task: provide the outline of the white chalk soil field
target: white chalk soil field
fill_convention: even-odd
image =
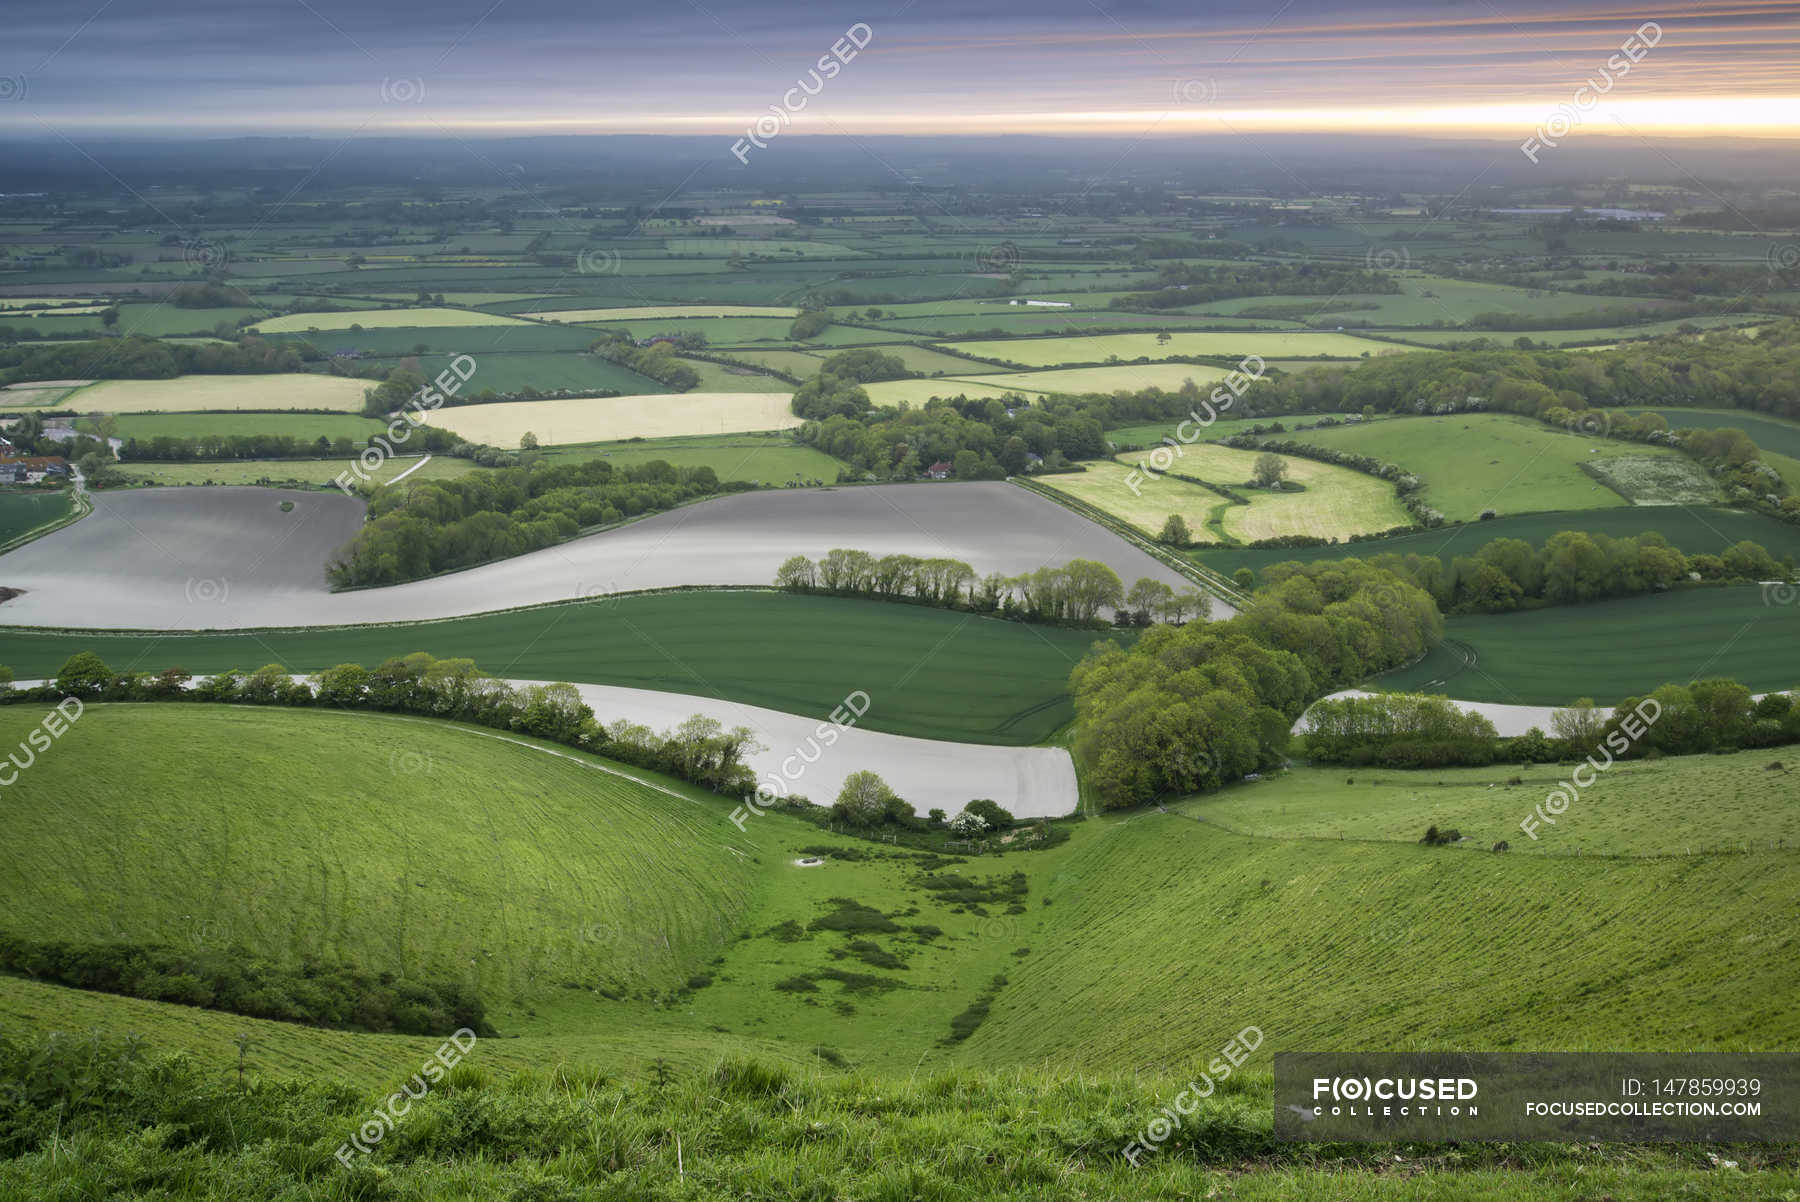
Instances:
[[[1009,748],[914,738],[847,727],[834,729],[835,741],[820,738],[820,719],[700,696],[612,686],[578,684],[574,686],[602,724],[621,718],[661,731],[673,728],[697,712],[717,719],[726,727],[748,726],[764,749],[744,757],[767,796],[755,799],[758,806],[779,804],[780,799],[800,795],[819,805],[831,805],[849,773],[873,770],[921,814],[934,807],[953,814],[974,798],[990,798],[1018,817],[1058,817],[1074,812],[1079,802],[1077,780],[1070,754],[1062,748]]]
[[[9,604],[19,607],[5,618],[11,624],[133,627],[168,629],[212,627],[217,614],[233,608],[235,591],[266,605],[282,599],[298,607],[326,593],[325,563],[362,526],[364,502],[334,493],[252,487],[153,488],[91,494],[94,511],[75,523],[0,558],[0,585],[26,590]]]
[[[26,591],[0,606],[0,625],[98,629],[179,630],[387,623],[457,616],[611,593],[695,585],[769,585],[782,561],[797,553],[817,559],[835,548],[956,558],[982,573],[1014,575],[1077,558],[1106,562],[1128,584],[1145,575],[1182,588],[1189,582],[1124,540],[1043,497],[999,481],[753,492],[708,501],[526,555],[438,577],[384,588],[331,593],[325,584],[324,565],[359,526],[362,503],[333,494],[245,488],[172,488],[96,494],[93,515],[0,558],[0,585]],[[281,500],[293,500],[293,512],[280,512]]]

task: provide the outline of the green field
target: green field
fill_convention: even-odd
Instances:
[[[1274,491],[1245,487],[1258,453],[1207,443],[1185,445],[1165,463],[1146,452],[1127,452],[1115,457],[1116,467],[1095,468],[1082,475],[1057,475],[1046,479],[1046,484],[1106,510],[1155,537],[1170,513],[1180,512],[1197,541],[1246,542],[1297,534],[1337,540],[1413,524],[1389,482],[1345,468],[1291,456],[1286,457],[1287,479],[1304,485],[1303,491]],[[1157,476],[1151,469],[1161,468],[1231,489],[1245,497],[1249,504],[1234,504],[1225,497],[1177,478]],[[1200,526],[1189,516],[1195,511],[1204,514]]]
[[[327,486],[350,466],[349,458],[316,459],[240,460],[189,463],[144,461],[121,464],[121,473],[130,481],[159,485],[302,485]],[[472,460],[436,454],[420,466],[418,458],[387,458],[369,476],[382,483],[414,468],[406,480],[446,479],[481,470]]]
[[[303,334],[315,329],[320,331],[347,330],[360,326],[365,329],[376,329],[471,326],[499,326],[519,324],[521,319],[465,309],[430,307],[414,308],[301,313],[271,318],[257,323],[255,330],[267,334]]]
[[[1756,541],[1778,559],[1800,556],[1800,526],[1760,514],[1710,507],[1619,507],[1514,515],[1398,535],[1358,543],[1293,549],[1208,548],[1197,557],[1207,566],[1228,575],[1243,566],[1258,570],[1274,563],[1296,560],[1311,561],[1356,557],[1365,558],[1386,553],[1436,555],[1446,563],[1458,555],[1472,555],[1491,540],[1515,537],[1540,547],[1554,534],[1566,530],[1581,530],[1613,537],[1629,537],[1654,530],[1687,555],[1716,554],[1740,540]]]
[[[1153,361],[1179,355],[1238,357],[1254,354],[1267,358],[1292,358],[1319,357],[1348,359],[1404,350],[1387,344],[1335,333],[1293,332],[1202,333],[1178,332],[1165,343],[1152,333],[963,342],[950,344],[950,349],[981,358],[1031,367],[1053,367],[1067,364],[1102,363],[1113,357],[1123,360],[1145,358]]]
[[[747,480],[770,485],[801,481],[835,482],[846,465],[828,455],[792,441],[788,436],[777,434],[748,434],[613,442],[556,448],[542,454],[545,462],[568,462],[602,458],[623,466],[661,460],[682,468],[710,466],[721,481]]]
[[[71,511],[72,497],[67,488],[49,491],[0,491],[0,545],[8,542],[39,527],[63,518]]]
[[[1136,528],[1147,537],[1157,538],[1169,516],[1181,516],[1196,543],[1225,543],[1219,522],[1232,505],[1226,497],[1193,483],[1172,477],[1152,477],[1143,471],[1133,476],[1134,464],[1123,460],[1117,463],[1094,462],[1082,473],[1058,473],[1040,480],[1045,487],[1095,507]]]
[[[1554,828],[1541,826],[1539,840],[1522,837],[1518,824],[1568,776],[1568,766],[1553,764],[1413,771],[1296,767],[1255,784],[1178,804],[1175,808],[1240,833],[1267,838],[1416,842],[1429,824],[1460,831],[1471,842],[1459,850],[1482,853],[1503,839],[1515,854],[1588,854],[1644,856],[1683,855],[1705,850],[1782,849],[1800,852],[1800,764],[1771,771],[1771,752],[1763,750],[1724,755],[1618,762],[1598,777]]]
[[[1739,410],[1687,409],[1666,408],[1647,411],[1657,413],[1667,421],[1672,429],[1692,428],[1711,429],[1726,427],[1740,429],[1748,435],[1762,453],[1762,458],[1780,473],[1791,491],[1800,491],[1800,423]]]
[[[1441,692],[1463,700],[1539,705],[1564,705],[1583,695],[1604,703],[1645,693],[1664,683],[1720,676],[1735,678],[1757,692],[1792,689],[1800,684],[1800,605],[1771,603],[1759,587],[1703,588],[1511,614],[1452,617],[1446,621],[1446,640],[1416,664],[1375,679],[1383,689]]]
[[[283,413],[228,414],[227,413],[131,415],[117,419],[117,437],[146,440],[158,437],[194,438],[237,435],[286,435],[311,441],[321,437],[332,439],[348,437],[360,446],[366,438],[383,430],[384,424],[373,419],[356,416]]]
[[[512,1150],[453,1170],[461,1196],[507,1196],[541,1157],[568,1175],[588,1156],[632,1155],[634,1180],[670,1181],[669,1196],[793,1197],[792,1180],[842,1183],[823,1197],[1015,1197],[1023,1173],[1047,1186],[1045,1196],[1420,1199],[1560,1198],[1748,1197],[1789,1177],[1762,1167],[1746,1179],[1643,1151],[1539,1148],[1404,1149],[1407,1173],[1376,1174],[1394,1149],[1336,1153],[1328,1171],[1268,1140],[1270,1053],[1308,1047],[1747,1050],[1791,1046],[1800,1036],[1792,909],[1800,902],[1800,860],[1792,850],[1663,857],[1606,854],[1658,836],[1649,822],[1697,794],[1730,798],[1711,818],[1714,845],[1787,830],[1735,757],[1632,765],[1596,803],[1583,857],[1419,847],[1414,835],[1456,788],[1408,778],[1368,787],[1373,805],[1333,802],[1327,776],[1302,772],[1191,804],[1073,824],[1064,845],[995,859],[941,860],[827,833],[775,812],[734,827],[728,800],[622,782],[590,756],[550,756],[479,730],[378,715],[167,705],[95,705],[9,794],[15,805],[55,820],[16,822],[0,861],[13,923],[44,937],[225,942],[284,957],[314,950],[411,972],[458,971],[482,990],[501,1038],[477,1042],[467,1076],[432,1092],[374,1163],[401,1182],[483,1130]],[[131,1030],[226,1080],[238,1032],[250,1034],[253,1080],[303,1075],[389,1091],[438,1041],[322,1031],[0,977],[0,1020],[12,1036],[73,1029]],[[364,1098],[342,1094],[320,1124],[292,1092],[279,1107],[252,1093],[233,1134],[215,1136],[208,1168],[267,1183],[293,1171],[267,1141],[310,1140],[317,1164],[367,1110]],[[1129,1168],[1118,1151],[1231,1036],[1254,1024],[1262,1045],[1196,1120],[1218,1145]],[[1243,807],[1245,819],[1304,827],[1338,809],[1358,824],[1354,837],[1236,834],[1188,818],[1201,805]],[[923,887],[926,873],[954,872],[993,895],[971,906]],[[0,1167],[0,1188],[57,1171],[42,1155]],[[964,1042],[948,1041],[951,1020],[986,995],[992,1008]],[[9,742],[37,719],[31,707],[0,715]],[[792,1139],[746,1144],[743,1125],[792,1131]],[[935,1168],[910,1163],[950,1139],[959,1142]],[[820,868],[794,866],[801,849],[831,851]],[[438,1138],[446,1150],[413,1158],[402,1150]],[[861,930],[820,924],[853,913]]]
[[[491,674],[517,679],[562,680],[698,693],[800,714],[826,714],[859,687],[881,699],[861,724],[872,729],[927,738],[1011,745],[1040,743],[1072,718],[1068,673],[1096,638],[1124,636],[1040,627],[916,606],[759,592],[713,591],[646,595],[402,626],[318,628],[304,631],[181,635],[35,634],[0,627],[0,658],[21,680],[49,676],[76,650],[96,650],[115,670],[158,670],[175,664],[198,674],[281,662],[295,672],[312,672],[344,661],[371,664],[420,649],[442,658],[467,656]]]
[[[730,848],[718,805],[662,794],[577,760],[516,747],[470,729],[385,715],[241,708],[95,704],[12,792],[12,803],[31,812],[63,806],[67,821],[14,830],[0,867],[8,930],[53,939],[244,946],[292,963],[307,955],[403,974],[464,980],[496,1003],[564,989],[566,981],[636,990],[667,988],[726,945],[755,894],[755,871]],[[17,743],[42,716],[35,706],[0,711],[7,744]],[[639,931],[642,939],[591,938],[589,929]],[[468,809],[453,815],[444,809],[448,782]],[[256,778],[282,784],[250,790]]]
[[[1277,437],[1368,456],[1403,467],[1424,480],[1423,500],[1453,521],[1472,521],[1489,508],[1506,515],[1546,509],[1567,510],[1621,506],[1628,501],[1582,471],[1581,465],[1603,458],[1676,458],[1689,464],[1671,449],[1616,442],[1558,430],[1526,418],[1497,414],[1461,414],[1444,417],[1384,418],[1371,422],[1292,432]],[[1697,503],[1717,499],[1714,489]]]

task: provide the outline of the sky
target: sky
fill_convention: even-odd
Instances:
[[[1555,140],[1574,134],[1800,136],[1800,0],[1699,0],[1676,12],[1591,0],[1554,7],[1508,0],[1360,5],[1317,0],[1181,0],[896,0],[757,3],[747,0],[659,0],[631,4],[559,0],[4,0],[5,40],[0,46],[0,132],[65,137],[78,132],[371,134],[696,133],[743,139],[790,132],[830,134],[1082,133],[1142,138],[1171,134],[1346,131]]]

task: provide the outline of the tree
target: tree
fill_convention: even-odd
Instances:
[[[115,462],[110,453],[95,451],[82,456],[77,461],[77,468],[90,487],[103,488],[118,482],[122,477],[115,467]]]
[[[1126,606],[1145,617],[1146,621],[1155,619],[1163,614],[1174,595],[1174,591],[1168,584],[1147,577],[1136,580],[1126,595]]]
[[[1288,466],[1280,456],[1270,452],[1264,452],[1258,456],[1253,465],[1252,483],[1261,487],[1274,487],[1280,483],[1287,474]]]
[[[814,588],[817,582],[817,573],[816,564],[804,555],[795,555],[784,561],[778,569],[776,580],[777,586],[792,591],[805,591]]]
[[[70,657],[60,669],[56,678],[56,687],[62,693],[79,697],[92,697],[113,683],[117,676],[96,653],[90,652],[80,652]]]
[[[1254,570],[1246,566],[1237,569],[1233,574],[1233,582],[1241,589],[1249,590],[1255,587],[1256,579]]]
[[[1014,816],[991,799],[976,799],[969,802],[964,808],[963,813],[976,815],[983,819],[989,828],[1011,827],[1014,823]]]
[[[867,829],[880,824],[887,814],[889,802],[897,799],[891,789],[878,774],[867,770],[861,770],[847,775],[832,809],[833,816],[853,826]]]
[[[988,828],[987,820],[966,808],[948,822],[949,831],[960,838],[973,838],[985,832]]]
[[[1192,541],[1191,533],[1185,519],[1179,514],[1170,514],[1159,533],[1159,541],[1167,545],[1178,547],[1188,547]]]
[[[535,433],[528,431],[522,434],[520,440],[519,445],[522,450],[534,450],[539,448],[539,441]]]
[[[1159,332],[1156,336],[1156,341],[1158,346],[1166,346],[1171,340],[1171,333],[1166,332]]]
[[[1554,710],[1551,715],[1551,727],[1556,737],[1573,745],[1578,749],[1588,748],[1598,743],[1607,721],[1608,711],[1598,708],[1592,698],[1586,697],[1577,700],[1569,707]]]

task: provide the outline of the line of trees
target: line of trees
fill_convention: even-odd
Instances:
[[[232,670],[197,680],[179,667],[159,672],[115,673],[96,653],[82,652],[69,658],[51,687],[15,691],[0,687],[0,701],[58,700],[66,696],[103,701],[183,701],[313,707],[407,713],[522,733],[666,774],[732,797],[755,790],[755,777],[743,760],[759,747],[748,727],[725,728],[716,720],[695,714],[672,730],[659,733],[621,718],[603,727],[572,685],[561,683],[518,687],[485,674],[469,659],[438,659],[423,651],[392,658],[372,669],[348,662],[297,680],[279,663],[248,672]],[[11,681],[11,669],[0,667],[0,678]]]
[[[1442,635],[1442,618],[1428,593],[1399,576],[1355,559],[1292,567],[1256,591],[1251,605],[1230,620],[1151,628],[1128,649],[1102,643],[1074,669],[1070,684],[1081,729],[1076,745],[1093,789],[1107,807],[1130,806],[1162,796],[1212,789],[1283,762],[1292,724],[1314,698],[1416,658]]]
[[[662,384],[675,392],[689,391],[700,384],[702,377],[698,370],[678,358],[676,343],[660,342],[648,347],[638,347],[626,332],[614,332],[595,341],[590,347],[592,353],[626,367]]]
[[[1178,622],[1210,614],[1210,598],[1195,589],[1178,592],[1162,581],[1142,577],[1127,590],[1114,569],[1097,561],[1078,559],[1015,576],[995,572],[981,577],[965,562],[949,558],[925,558],[902,553],[879,556],[857,549],[834,549],[816,562],[801,554],[786,559],[777,571],[775,585],[789,591],[915,603],[1033,621],[1092,626],[1102,625],[1101,611],[1113,610],[1122,623],[1146,625],[1155,620]]]
[[[1794,574],[1792,559],[1778,563],[1762,545],[1744,539],[1718,554],[1686,555],[1655,531],[1618,538],[1596,533],[1564,531],[1551,536],[1539,549],[1516,537],[1491,540],[1472,555],[1454,557],[1448,564],[1435,555],[1388,552],[1369,557],[1369,562],[1406,579],[1429,593],[1444,613],[1499,613],[1546,604],[1572,604],[1658,591],[1692,580],[1737,582],[1785,579]],[[1280,579],[1288,565],[1273,565],[1263,573],[1266,580]]]
[[[1666,684],[1647,694],[1656,716],[1633,736],[1619,724],[1646,702],[1646,697],[1627,697],[1609,711],[1586,697],[1552,713],[1548,732],[1536,727],[1519,736],[1503,737],[1479,714],[1463,711],[1443,696],[1394,694],[1322,699],[1307,714],[1306,752],[1315,761],[1342,765],[1410,768],[1563,762],[1601,753],[1620,759],[1737,751],[1800,742],[1800,709],[1793,692],[1774,692],[1755,700],[1749,688],[1730,678],[1715,678],[1696,682]]]
[[[125,438],[120,457],[127,461],[213,461],[217,460],[352,457],[374,443],[375,436],[359,441],[343,436],[333,439],[322,435],[314,440],[282,434],[212,434],[193,437],[156,436],[148,439]],[[406,450],[454,455],[458,447],[476,449],[459,437],[439,427],[426,425],[410,429]]]
[[[1226,298],[1274,295],[1321,295],[1398,294],[1400,286],[1391,276],[1381,272],[1311,263],[1296,264],[1256,262],[1230,265],[1175,263],[1162,267],[1152,291],[1126,294],[1112,299],[1108,306],[1115,309],[1156,310],[1178,308]]]
[[[66,345],[32,347],[21,345],[0,347],[0,384],[43,379],[134,379],[169,378],[186,374],[250,374],[296,372],[324,357],[317,350],[297,342],[246,337],[236,342],[176,343],[135,335],[123,338],[85,341]]]
[[[379,489],[370,498],[367,522],[330,563],[327,576],[338,588],[391,584],[530,552],[575,537],[581,530],[671,508],[697,498],[754,488],[747,482],[721,483],[711,467],[677,468],[662,460],[617,468],[605,459],[550,466],[534,464],[450,480],[419,481],[404,489]]]

